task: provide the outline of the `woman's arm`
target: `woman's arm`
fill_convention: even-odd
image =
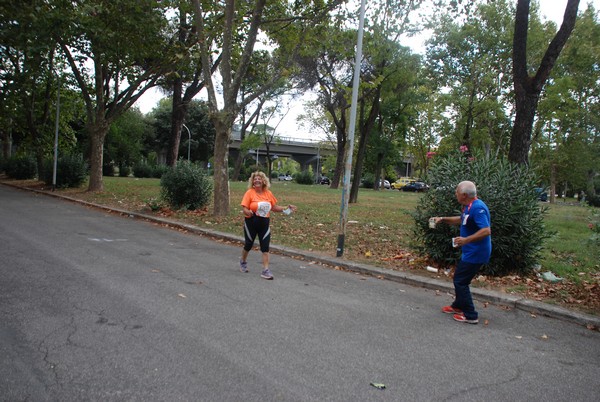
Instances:
[[[294,205],[290,204],[286,206],[276,205],[273,206],[272,209],[275,212],[282,212],[288,208],[292,210],[292,212],[295,212],[297,209],[298,208]]]

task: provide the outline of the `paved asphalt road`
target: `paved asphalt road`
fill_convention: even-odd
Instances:
[[[250,253],[250,274],[238,272],[240,246],[210,239],[37,194],[0,186],[0,401],[78,401],[83,400],[122,401],[598,401],[600,393],[600,333],[572,323],[479,303],[481,325],[460,324],[438,310],[453,299],[447,294],[327,268],[296,259],[272,255],[273,282],[259,278],[259,252]],[[384,383],[387,389],[378,390],[369,383]]]

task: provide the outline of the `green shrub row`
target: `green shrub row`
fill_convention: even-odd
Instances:
[[[58,158],[56,169],[56,187],[60,188],[75,187],[79,187],[86,179],[88,171],[88,166],[82,156],[65,155]],[[48,185],[53,185],[53,159],[46,159],[44,162],[44,174],[43,181]]]
[[[168,170],[168,166],[164,165],[153,165],[143,162],[133,165],[133,173],[135,177],[140,178],[161,178],[164,173]]]
[[[4,168],[6,173],[8,177],[19,180],[23,180],[34,179],[37,174],[37,164],[34,158],[30,156],[14,156],[6,160]]]

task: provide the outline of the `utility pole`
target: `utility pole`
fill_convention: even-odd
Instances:
[[[52,191],[54,191],[56,187],[57,166],[58,150],[58,140],[59,128],[60,106],[60,78],[57,74],[57,102],[56,111],[55,134],[54,149],[53,168]]]
[[[364,25],[365,4],[366,0],[361,0],[360,15],[358,34],[352,92],[352,98],[348,139],[348,146],[345,153],[345,171],[343,179],[343,184],[340,220],[336,256],[340,258],[343,254],[346,229],[348,217],[348,212],[350,180],[352,165],[352,160],[354,144],[354,136],[356,123],[356,119],[358,95],[358,89],[360,81],[360,69],[362,57],[362,48]]]

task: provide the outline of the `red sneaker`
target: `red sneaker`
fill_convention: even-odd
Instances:
[[[462,313],[460,314],[454,314],[453,317],[455,321],[472,324],[478,324],[478,319],[471,319],[473,320],[467,319]]]
[[[455,308],[454,308],[451,306],[445,306],[441,309],[443,313],[450,314],[462,314],[462,310]]]

